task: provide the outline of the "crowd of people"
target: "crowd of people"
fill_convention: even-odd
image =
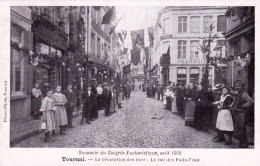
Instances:
[[[40,124],[40,130],[43,130],[45,133],[45,137],[44,141],[47,142],[54,141],[53,136],[56,135],[56,131],[59,129],[60,135],[66,135],[65,130],[68,128],[74,128],[73,123],[73,111],[82,109],[82,115],[80,125],[84,125],[84,119],[86,124],[91,124],[91,121],[98,119],[100,109],[103,110],[106,117],[110,116],[116,112],[116,108],[122,108],[122,100],[129,100],[132,89],[130,83],[117,84],[111,83],[101,83],[97,84],[96,80],[92,80],[91,83],[87,84],[85,90],[79,91],[75,85],[74,89],[70,83],[63,92],[61,86],[57,86],[56,89],[50,89],[52,88],[45,89],[43,94],[38,83],[37,82],[32,90],[32,108],[31,115],[36,119],[41,119]]]
[[[254,112],[254,101],[245,90],[245,85],[241,82],[236,82],[234,88],[229,88],[222,84],[212,87],[204,87],[199,84],[190,84],[186,86],[181,84],[175,85],[170,83],[165,86],[153,83],[147,84],[146,91],[147,97],[156,99],[162,101],[165,109],[169,110],[185,119],[185,125],[188,126],[195,127],[199,131],[203,131],[208,132],[209,130],[217,132],[217,136],[212,139],[213,142],[220,142],[225,141],[224,133],[229,137],[226,140],[225,144],[231,145],[233,136],[235,136],[239,141],[239,148],[247,148],[249,144],[247,137],[247,130],[246,126],[249,118]]]

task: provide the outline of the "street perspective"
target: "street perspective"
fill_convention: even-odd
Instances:
[[[254,149],[255,133],[255,6],[249,6],[10,6],[10,148],[175,148]]]

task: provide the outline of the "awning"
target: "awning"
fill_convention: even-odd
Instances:
[[[168,53],[170,49],[170,45],[168,44],[163,44],[161,50],[161,54],[167,54]]]

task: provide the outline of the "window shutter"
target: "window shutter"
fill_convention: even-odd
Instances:
[[[27,84],[25,84],[26,87],[27,85],[26,90],[28,94],[30,94],[33,87],[33,66],[31,66],[31,65],[27,63],[26,69],[27,71],[28,72],[24,74],[28,75],[26,76],[27,78]]]
[[[227,17],[225,15],[221,15],[217,17],[217,31],[219,32],[221,32],[224,31],[222,32],[226,31],[227,21]]]
[[[28,47],[29,50],[33,50],[33,32],[31,32],[27,31],[27,35]]]

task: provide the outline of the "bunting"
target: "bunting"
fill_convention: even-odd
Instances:
[[[140,64],[139,63],[141,62],[141,49],[131,49],[131,61],[135,67],[136,66]]]
[[[144,29],[140,29],[142,30],[131,31],[132,43],[133,49],[139,49],[140,47],[143,48],[144,46]]]
[[[122,34],[124,37],[124,39],[126,39],[127,31],[123,30],[122,29]]]
[[[101,9],[101,6],[93,6],[93,8],[97,11]]]
[[[111,7],[103,17],[101,25],[102,24],[111,24],[113,19],[115,18],[115,7],[113,7],[115,6]]]

